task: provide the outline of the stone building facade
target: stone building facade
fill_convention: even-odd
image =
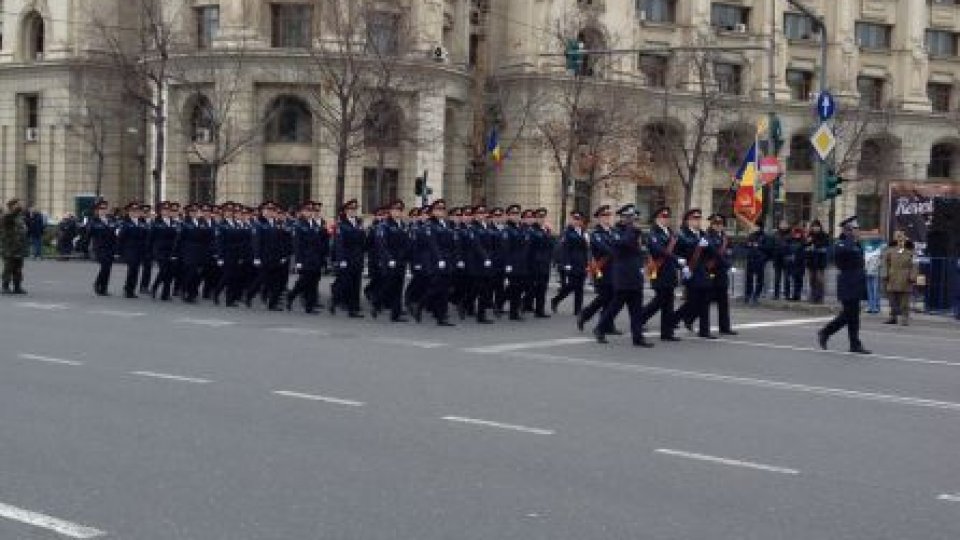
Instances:
[[[692,203],[711,211],[729,204],[730,140],[750,138],[760,115],[768,110],[770,81],[786,144],[780,156],[785,165],[785,217],[804,222],[818,212],[808,138],[816,122],[811,103],[818,85],[819,36],[810,20],[781,0],[382,0],[364,38],[402,49],[391,66],[413,83],[369,110],[371,116],[391,118],[388,145],[358,143],[351,154],[345,180],[345,196],[359,198],[365,210],[394,195],[414,204],[414,179],[426,172],[433,192],[456,204],[479,202],[560,207],[560,173],[531,120],[520,134],[515,112],[505,106],[501,140],[510,141],[510,154],[500,168],[492,168],[480,158],[491,126],[485,117],[496,100],[488,83],[499,79],[519,92],[550,93],[568,78],[558,33],[583,42],[587,48],[621,50],[604,58],[605,68],[584,77],[585,84],[616,89],[610,107],[621,107],[643,123],[673,123],[688,135],[698,103],[682,48],[693,45],[724,48],[711,57],[711,88],[724,95],[724,111],[703,152]],[[175,40],[177,72],[166,91],[166,148],[160,196],[171,199],[257,202],[265,197],[291,202],[308,197],[334,203],[337,158],[316,107],[325,84],[306,50],[336,41],[319,5],[333,0],[161,0]],[[0,197],[22,196],[54,216],[74,209],[77,197],[99,193],[113,201],[154,198],[151,176],[155,138],[148,112],[126,96],[101,34],[137,25],[137,16],[124,0],[3,0],[0,4]],[[960,71],[960,5],[944,0],[804,0],[806,6],[825,17],[827,28],[828,87],[840,101],[838,165],[849,182],[838,202],[838,213],[860,212],[870,226],[881,219],[887,181],[953,181],[960,176],[958,122]],[[680,207],[682,198],[675,172],[651,162],[643,179],[593,185],[574,180],[568,193],[570,206],[585,209],[603,202],[638,202],[643,213],[662,202]],[[230,156],[211,174],[211,109],[220,111],[231,137]],[[777,46],[771,74],[766,51],[772,31]],[[642,147],[648,130],[637,129],[637,145]]]

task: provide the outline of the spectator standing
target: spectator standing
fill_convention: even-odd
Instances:
[[[772,239],[773,249],[774,282],[773,299],[775,300],[779,299],[782,291],[785,300],[790,298],[790,274],[787,261],[788,251],[788,246],[791,236],[791,228],[786,220],[782,220]]]
[[[880,297],[881,291],[880,282],[881,266],[883,257],[882,250],[876,249],[872,249],[866,252],[865,259],[865,264],[867,284],[867,290],[868,304],[866,312],[873,314],[880,313]]]
[[[890,304],[890,318],[884,323],[889,324],[897,324],[898,320],[901,325],[905,326],[909,324],[910,302],[914,286],[917,280],[918,268],[914,261],[914,247],[902,230],[897,230],[894,235],[894,239],[884,251],[882,265],[882,277],[884,290],[888,296],[888,300]]]
[[[755,229],[751,232],[746,241],[747,259],[744,303],[751,304],[757,304],[764,290],[765,274],[766,266],[772,255],[773,249],[772,240],[763,229],[763,221],[757,221]]]
[[[26,223],[31,255],[34,259],[38,259],[42,258],[42,241],[47,222],[46,216],[31,206],[24,215],[24,219]]]
[[[28,256],[27,227],[23,214],[22,208],[18,199],[12,199],[7,204],[7,211],[0,218],[0,256],[3,260],[2,279],[2,294],[27,294],[22,287],[24,259]]]
[[[823,230],[820,220],[815,220],[810,223],[805,249],[807,266],[810,272],[810,302],[816,304],[823,304],[825,295],[825,276],[828,259],[828,251],[831,243],[829,235]]]
[[[73,214],[67,213],[61,219],[57,226],[57,252],[60,258],[64,259],[68,257],[72,254],[74,247],[74,242],[77,236],[79,226],[77,221]]]

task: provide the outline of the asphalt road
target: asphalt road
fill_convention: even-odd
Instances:
[[[28,263],[28,297],[0,297],[0,539],[112,538],[145,540],[348,539],[525,539],[783,539],[958,539],[960,530],[960,327],[947,321],[892,328],[866,318],[864,340],[877,356],[847,356],[845,336],[835,336],[830,353],[817,350],[814,335],[820,316],[762,310],[736,311],[740,336],[710,343],[692,337],[648,350],[635,350],[623,336],[602,347],[576,331],[569,312],[544,320],[479,326],[466,322],[454,328],[249,310],[94,297],[89,286],[95,269],[84,263]]]

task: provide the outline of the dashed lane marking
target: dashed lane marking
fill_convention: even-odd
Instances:
[[[775,327],[780,327],[797,326],[816,323],[826,322],[832,320],[832,317],[820,317],[816,318],[792,319],[783,320],[763,321],[738,324],[734,325],[734,328],[741,329],[757,329]]]
[[[177,318],[175,322],[200,326],[214,327],[216,328],[229,326],[237,324],[235,323],[237,322],[217,319],[208,319],[186,318]]]
[[[919,364],[936,365],[955,367],[960,367],[960,363],[943,360],[938,360],[879,354],[875,354],[865,355],[843,351],[829,350],[823,350],[819,348],[797,346],[768,343],[726,339],[719,339],[718,342],[753,347],[784,350],[789,350],[801,352],[811,352],[854,357],[858,359],[867,360],[885,360]]]
[[[278,327],[276,328],[271,328],[270,331],[291,335],[310,336],[315,336],[326,337],[332,335],[327,331],[314,329],[294,327]]]
[[[722,465],[744,468],[789,475],[798,475],[800,471],[793,469],[748,461],[739,460],[677,450],[663,448],[655,450],[655,453],[688,459],[714,463]]]
[[[493,354],[530,349],[545,348],[567,345],[587,343],[593,341],[593,338],[577,337],[575,338],[563,338],[548,340],[513,343],[508,343],[496,345],[463,349],[467,352],[482,354]]]
[[[608,369],[618,371],[628,372],[736,385],[852,399],[960,412],[960,403],[891,394],[865,392],[833,387],[816,386],[773,380],[724,375],[715,373],[682,370],[595,360],[539,353],[523,352],[515,352],[508,355],[521,359],[553,364],[561,364]]]
[[[30,302],[19,302],[14,305],[24,308],[41,310],[52,311],[60,311],[69,309],[69,306],[65,304],[48,303]]]
[[[208,384],[213,382],[212,380],[200,378],[183,376],[149,371],[137,371],[129,373],[132,375],[157,379],[183,382],[195,384]]]
[[[938,496],[938,500],[950,502],[960,503],[960,494],[942,494]]]
[[[355,407],[361,407],[365,405],[364,402],[313,394],[283,390],[280,390],[271,392],[276,395],[293,398],[339,405]]]
[[[446,346],[446,343],[431,342],[419,340],[387,337],[376,337],[371,340],[380,343],[405,346],[427,349],[437,349]]]
[[[134,318],[148,315],[143,312],[134,312],[119,310],[99,309],[97,310],[89,310],[86,312],[90,314],[124,318]]]
[[[450,422],[481,426],[527,433],[541,435],[554,435],[555,431],[547,429],[537,428],[480,419],[456,416],[446,416],[442,419]]]
[[[52,364],[75,366],[82,366],[84,363],[78,361],[45,356],[26,353],[21,353],[16,356],[21,359],[35,361]]]
[[[98,529],[66,521],[44,514],[27,510],[6,504],[0,502],[0,517],[57,533],[70,538],[79,539],[90,539],[104,536],[106,533]]]

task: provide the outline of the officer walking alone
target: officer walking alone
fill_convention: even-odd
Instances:
[[[859,242],[859,228],[856,216],[844,220],[840,224],[843,230],[835,246],[835,263],[839,271],[837,279],[837,295],[843,310],[817,334],[819,345],[826,351],[829,338],[846,325],[851,353],[872,354],[863,345],[859,337],[860,321],[860,302],[866,298],[866,279],[864,251]]]

